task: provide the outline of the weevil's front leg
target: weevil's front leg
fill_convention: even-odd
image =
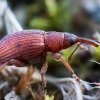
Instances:
[[[10,60],[6,62],[2,65],[0,67],[0,71],[6,67],[8,65],[15,65],[17,67],[21,67],[25,66],[25,63],[22,62],[18,60],[14,59],[10,59]]]
[[[43,96],[45,96],[47,92],[46,89],[46,84],[44,78],[44,76],[48,68],[48,64],[46,60],[41,69],[41,76],[43,89]]]
[[[60,53],[56,53],[55,52],[54,57],[56,60],[61,60],[62,62],[66,67],[71,74],[74,79],[78,82],[80,82],[80,78],[77,77],[74,72],[70,65],[69,65],[67,61],[66,63],[66,61],[62,56]]]

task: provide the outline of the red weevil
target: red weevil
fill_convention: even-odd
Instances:
[[[7,65],[14,65],[18,67],[20,67],[37,62],[38,61],[41,59],[44,59],[45,62],[41,70],[41,75],[43,88],[45,88],[46,85],[45,84],[43,76],[47,70],[47,63],[46,58],[47,52],[52,52],[54,54],[54,58],[57,60],[61,59],[61,60],[68,69],[70,73],[71,73],[73,77],[76,77],[73,70],[71,68],[68,63],[64,60],[59,52],[63,49],[66,49],[75,44],[78,42],[82,43],[86,43],[92,45],[96,47],[100,46],[99,45],[98,43],[89,39],[78,37],[72,34],[70,34],[66,32],[57,32],[53,31],[47,32],[39,30],[26,30],[22,31],[16,32],[10,35],[5,36],[0,42],[0,62],[1,70]]]

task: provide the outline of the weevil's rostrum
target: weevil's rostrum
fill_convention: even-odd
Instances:
[[[98,43],[88,39],[78,37],[72,34],[69,34],[65,32],[66,33],[62,32],[47,32],[39,30],[23,30],[25,31],[16,32],[10,35],[5,36],[0,42],[0,65],[1,65],[10,60],[11,59],[15,59],[19,61],[25,63],[23,64],[34,63],[40,60],[41,58],[46,57],[46,55],[48,51],[53,53],[57,53],[63,49],[66,49],[76,43],[79,42],[90,44],[94,46],[98,46],[99,45]],[[13,62],[12,64],[14,64]]]

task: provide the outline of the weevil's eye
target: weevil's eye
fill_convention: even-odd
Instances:
[[[70,40],[70,45],[74,45],[76,42],[76,37],[71,37]]]

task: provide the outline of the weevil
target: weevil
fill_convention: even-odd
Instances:
[[[50,52],[54,54],[54,58],[57,60],[59,60],[59,58],[68,69],[70,73],[71,73],[73,77],[77,77],[76,76],[74,73],[74,72],[68,63],[63,58],[59,52],[63,49],[66,49],[79,42],[89,44],[94,46],[96,47],[100,46],[98,45],[100,44],[92,40],[84,38],[79,37],[75,35],[67,33],[68,32],[59,32],[51,31],[47,32],[40,30],[25,30],[23,31],[15,32],[15,33],[5,36],[0,42],[0,70],[1,70],[7,65],[14,65],[18,67],[22,67],[29,64],[32,64],[42,59],[44,60],[44,63],[41,69],[41,76],[43,88],[44,90],[46,86],[44,79],[44,75],[47,70],[48,66],[46,58],[47,53]],[[45,92],[44,93],[45,95]]]

